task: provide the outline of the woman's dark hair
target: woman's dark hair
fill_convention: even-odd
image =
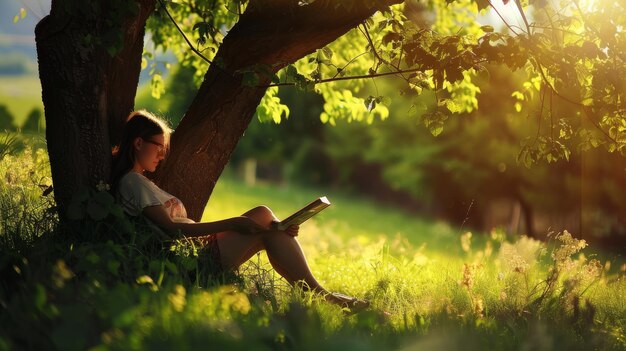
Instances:
[[[172,131],[164,121],[145,110],[140,110],[130,113],[123,128],[122,136],[119,145],[115,146],[112,151],[111,184],[111,193],[115,194],[119,181],[124,175],[132,169],[135,161],[135,153],[133,147],[133,141],[138,137],[147,139],[153,136],[162,134],[164,137],[166,150],[169,149],[169,137]]]

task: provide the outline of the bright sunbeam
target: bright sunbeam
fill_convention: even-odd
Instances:
[[[505,4],[503,0],[489,0],[493,8],[491,10],[489,16],[496,23],[500,23],[503,27],[507,24],[517,33],[525,32],[526,31],[522,16],[520,14],[519,10],[515,4],[515,0],[509,1]],[[529,13],[525,13],[526,17],[529,18]]]

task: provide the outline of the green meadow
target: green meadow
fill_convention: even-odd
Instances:
[[[229,168],[218,182],[202,219],[207,221],[236,216],[257,205],[270,206],[278,217],[285,217],[313,199],[325,195],[334,204],[301,226],[298,239],[318,280],[330,290],[371,299],[372,309],[355,314],[324,302],[322,298],[289,286],[272,270],[264,254],[257,255],[231,277],[217,282],[189,278],[202,276],[195,257],[196,245],[184,240],[157,246],[143,226],[116,215],[115,204],[108,203],[106,218],[93,219],[89,211],[70,228],[61,228],[46,209],[51,205],[50,196],[41,196],[42,189],[50,182],[47,157],[44,151],[26,151],[3,157],[0,168],[0,204],[0,272],[3,277],[0,292],[0,350],[54,348],[69,350],[147,349],[300,350],[484,350],[623,350],[626,346],[625,261],[598,251],[566,232],[552,234],[548,243],[524,237],[510,237],[497,228],[489,233],[474,233],[438,221],[403,212],[333,189],[304,188],[293,184],[243,184]],[[88,207],[99,201],[105,203],[106,191],[91,191],[81,200]]]

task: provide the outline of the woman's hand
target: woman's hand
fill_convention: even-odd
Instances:
[[[285,231],[287,234],[293,237],[294,237],[298,236],[299,228],[299,226],[297,225],[290,225]]]
[[[299,225],[290,225],[283,231],[289,235],[293,237],[298,236],[299,229]],[[270,227],[271,230],[277,230],[277,225],[281,222],[277,220],[272,220]]]
[[[260,225],[256,222],[250,218],[245,216],[241,216],[233,218],[232,229],[243,234],[254,234],[265,231],[269,229]]]

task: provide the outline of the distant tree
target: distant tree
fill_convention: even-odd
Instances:
[[[38,133],[44,130],[42,111],[38,108],[33,108],[27,117],[25,122],[22,127],[22,130],[26,132],[36,132]]]
[[[10,111],[8,109],[6,105],[2,104],[0,104],[0,131],[4,131],[5,130],[10,131],[14,131],[16,130],[16,126],[14,124],[14,117]]]

